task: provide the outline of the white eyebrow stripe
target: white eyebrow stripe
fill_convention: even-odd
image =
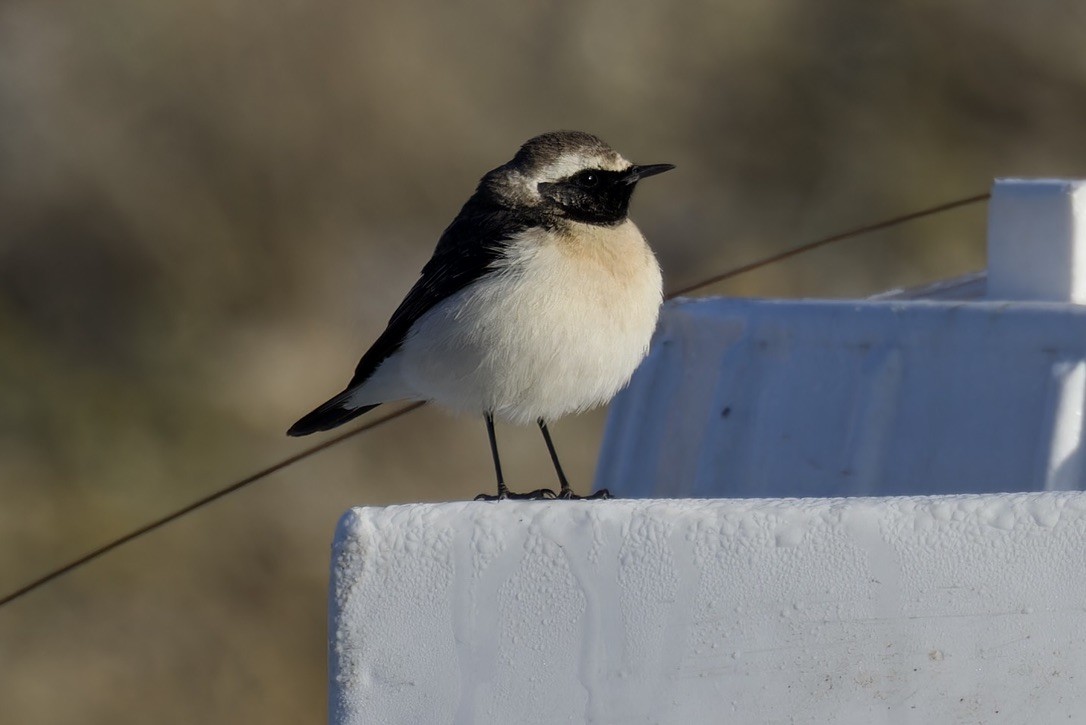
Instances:
[[[536,181],[541,182],[555,182],[569,177],[585,169],[594,168],[612,171],[622,171],[630,168],[631,163],[616,153],[614,154],[586,156],[582,154],[564,153],[555,162],[542,169]]]

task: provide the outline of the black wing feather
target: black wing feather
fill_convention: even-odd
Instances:
[[[366,381],[383,362],[401,347],[412,325],[435,305],[493,271],[495,262],[501,257],[509,239],[533,224],[523,213],[517,213],[488,202],[477,192],[466,204],[440,238],[431,259],[424,267],[418,280],[392,315],[386,329],[362,357],[346,389],[301,419],[288,431],[288,435],[298,436],[333,428],[372,409],[375,405],[351,409],[348,405],[349,392]]]
[[[529,226],[524,217],[473,197],[442,235],[429,262],[425,265],[418,280],[392,315],[386,329],[360,360],[348,388],[352,388],[365,382],[381,363],[400,348],[413,324],[434,306],[492,271],[494,263],[501,257],[509,239]]]

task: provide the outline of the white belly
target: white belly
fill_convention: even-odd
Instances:
[[[487,413],[521,424],[539,418],[550,420],[608,402],[627,382],[647,351],[663,296],[659,266],[636,226],[628,221],[614,228],[579,225],[571,234],[557,239],[535,232],[512,245],[507,266],[435,307],[416,323],[394,362],[396,378],[415,395],[461,413]]]

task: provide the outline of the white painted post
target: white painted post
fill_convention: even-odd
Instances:
[[[988,298],[996,300],[1037,300],[1086,303],[1086,183],[1080,180],[1046,179],[1037,180],[1001,179],[994,184],[989,209],[988,258]]]

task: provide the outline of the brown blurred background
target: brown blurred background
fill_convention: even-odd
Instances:
[[[568,127],[596,132],[638,163],[677,163],[679,170],[639,189],[633,209],[675,287],[818,235],[985,190],[993,176],[1086,174],[1086,7],[1080,1],[871,3],[867,0],[668,1],[312,3],[295,0],[5,1],[0,8],[0,583],[2,593],[120,533],[315,442],[284,437],[290,422],[342,386],[481,174],[508,159],[523,140],[542,131]],[[267,479],[0,610],[0,723],[319,723],[325,719],[325,594],[330,540],[337,517],[348,506],[465,498],[493,484],[483,425],[426,409]],[[984,266],[984,207],[978,206],[827,249],[719,287],[720,294],[850,296],[947,277]],[[557,446],[581,491],[590,486],[604,415],[599,412],[554,425]],[[521,487],[550,484],[552,474],[536,430],[498,429],[510,479]]]

